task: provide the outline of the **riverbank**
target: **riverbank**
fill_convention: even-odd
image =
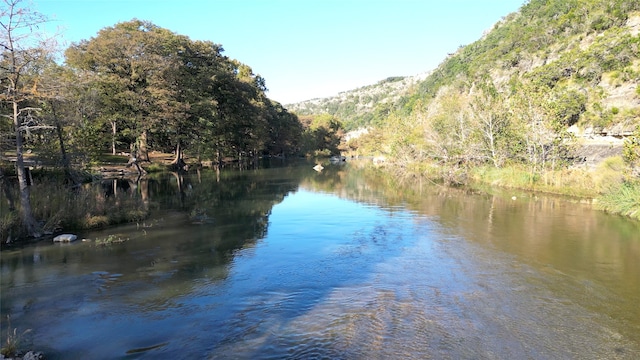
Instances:
[[[476,188],[501,188],[568,196],[590,203],[596,209],[640,220],[640,179],[634,176],[620,156],[602,158],[612,153],[610,148],[607,152],[583,152],[586,160],[583,164],[554,170],[538,170],[522,165],[509,165],[499,168],[488,166],[444,166],[440,164],[416,163],[399,165],[390,160],[383,164],[393,176],[409,179],[419,177],[450,186],[468,186]],[[149,204],[132,192],[144,191],[149,177],[139,175],[134,167],[127,167],[128,155],[106,155],[102,162],[93,165],[87,176],[96,180],[109,178],[127,182],[127,191],[107,190],[89,184],[64,191],[63,176],[58,176],[44,169],[34,170],[32,174],[31,199],[35,217],[41,221],[41,225],[47,237],[62,231],[76,231],[101,228],[122,223],[140,221],[149,215]],[[7,208],[4,202],[0,206],[0,236],[3,247],[22,238],[18,213]],[[151,161],[141,164],[146,173],[167,171],[173,159],[172,154],[150,153]],[[14,200],[18,198],[17,189],[15,185],[10,193]],[[187,159],[188,164],[195,165],[191,160]]]
[[[417,163],[400,165],[388,160],[384,166],[395,176],[403,178],[420,178],[450,186],[467,186],[480,189],[495,188],[511,189],[530,192],[567,196],[578,199],[582,202],[590,203],[595,209],[628,217],[640,221],[640,180],[624,162],[620,155],[604,158],[593,158],[586,164],[551,170],[536,170],[524,165],[508,165],[498,168],[491,166],[450,166],[439,164]]]

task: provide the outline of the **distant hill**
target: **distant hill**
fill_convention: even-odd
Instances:
[[[299,115],[310,115],[329,114],[341,120],[348,131],[374,124],[380,124],[393,108],[397,107],[398,101],[408,94],[411,89],[428,77],[429,73],[424,73],[413,76],[402,77],[397,76],[384,79],[375,84],[365,86],[352,90],[341,92],[335,96],[308,100],[292,104],[284,105],[288,110]]]

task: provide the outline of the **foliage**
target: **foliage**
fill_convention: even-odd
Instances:
[[[7,320],[8,324],[7,331],[7,337],[4,345],[0,350],[0,354],[6,357],[11,357],[15,356],[20,349],[21,343],[23,340],[25,335],[29,333],[32,329],[28,329],[21,333],[19,333],[17,328],[12,329],[11,324],[10,317],[11,316],[7,315]]]
[[[496,168],[492,166],[476,167],[469,172],[469,182],[473,185],[485,185],[519,189],[540,192],[586,198],[593,198],[599,194],[595,191],[594,182],[591,173],[586,170],[573,168],[569,169],[564,168],[558,169],[546,169],[533,173],[526,166],[518,165],[508,165],[501,168]]]
[[[308,155],[320,155],[327,156],[340,154],[341,149],[340,147],[344,133],[342,124],[336,117],[326,114],[315,116],[304,116],[300,118],[304,129],[302,141],[302,152]]]
[[[597,207],[611,213],[619,214],[640,220],[640,182],[636,180],[632,181],[626,181],[619,186],[614,187],[598,198]]]
[[[96,239],[94,243],[97,246],[107,246],[115,244],[120,244],[125,242],[129,240],[129,238],[125,238],[121,237],[118,235],[111,234],[106,237],[100,239]]]
[[[625,140],[623,150],[623,157],[626,162],[632,166],[640,166],[640,124],[636,129],[634,133]]]
[[[267,101],[264,95],[264,81],[258,76],[254,75],[249,67],[221,55],[222,47],[210,42],[194,41],[145,21],[134,20],[101,30],[98,36],[70,47],[66,52],[67,63],[79,74],[84,73],[90,76],[92,85],[106,90],[99,101],[101,109],[95,118],[97,124],[108,122],[115,128],[120,123],[120,134],[125,131],[133,136],[128,145],[144,159],[148,159],[148,146],[154,144],[162,151],[174,147],[178,158],[186,147],[210,143],[217,151],[237,155],[261,149],[264,142],[265,117],[260,115],[261,103]],[[195,132],[201,136],[190,136]]]

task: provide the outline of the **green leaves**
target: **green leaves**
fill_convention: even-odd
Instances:
[[[202,154],[204,149],[208,148],[218,155],[245,156],[263,151],[269,140],[269,121],[279,117],[273,112],[271,101],[265,96],[266,82],[247,65],[222,55],[222,47],[209,41],[194,41],[148,22],[135,19],[101,30],[95,38],[75,44],[66,51],[67,64],[75,70],[78,76],[88,75],[92,87],[99,90],[98,101],[95,105],[94,115],[87,120],[96,124],[95,128],[108,129],[107,123],[118,122],[118,134],[132,134],[134,138],[129,143],[138,143],[142,151],[146,142],[163,151],[169,151],[173,148],[186,148]]]
[[[640,124],[631,136],[630,136],[625,140],[623,150],[623,157],[625,161],[629,164],[633,166],[640,166]]]

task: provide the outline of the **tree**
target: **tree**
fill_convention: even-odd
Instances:
[[[148,22],[135,19],[100,30],[97,37],[71,46],[65,53],[67,64],[79,71],[87,72],[93,76],[94,87],[101,89],[101,114],[97,120],[107,123],[114,134],[125,125],[136,139],[132,153],[138,153],[142,159],[147,160],[148,137],[151,130],[156,129],[167,123],[169,114],[178,116],[180,107],[175,92],[180,90],[171,81],[176,79],[171,76],[178,63],[177,53],[180,43],[184,38]]]
[[[13,123],[13,130],[15,139],[16,163],[20,194],[20,217],[25,230],[29,236],[38,237],[42,235],[41,229],[32,212],[30,198],[30,192],[27,174],[27,169],[24,162],[24,137],[25,133],[46,127],[41,124],[37,115],[38,109],[35,105],[40,84],[39,67],[52,53],[50,41],[42,40],[40,34],[36,32],[38,26],[46,22],[46,18],[40,14],[26,7],[21,7],[22,0],[3,0],[4,5],[0,15],[2,57],[0,61],[2,94],[0,99],[10,110],[8,114],[1,114]]]
[[[476,122],[476,127],[477,135],[481,143],[481,149],[487,159],[497,168],[502,166],[504,162],[509,156],[508,150],[510,138],[509,120],[503,110],[503,100],[502,96],[497,90],[493,84],[479,84],[479,93],[471,103],[471,110]]]
[[[325,153],[325,155],[340,154],[339,146],[344,136],[344,130],[341,122],[333,116],[328,114],[314,116],[305,116],[300,119],[305,129],[304,130],[303,140],[304,144],[303,148],[306,153]]]
[[[276,102],[272,102],[268,105],[269,117],[269,138],[265,150],[268,154],[281,156],[296,155],[300,153],[301,140],[303,131],[302,125],[296,115],[288,112],[282,105]]]

